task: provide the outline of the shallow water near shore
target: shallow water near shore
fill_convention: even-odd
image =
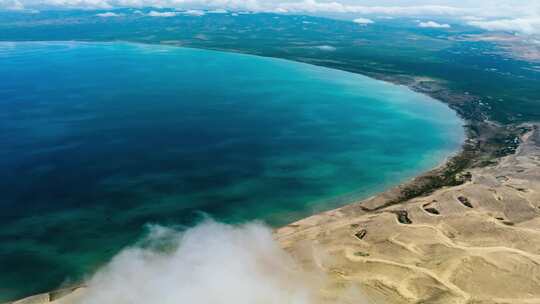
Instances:
[[[0,43],[0,101],[2,108],[0,119],[0,302],[57,287],[61,284],[79,280],[105,262],[122,248],[136,241],[149,223],[171,226],[188,227],[199,221],[203,212],[220,221],[232,223],[260,220],[277,227],[317,212],[334,208],[354,198],[364,198],[434,166],[459,147],[463,138],[462,122],[444,105],[428,97],[401,87],[345,72],[282,60],[203,50],[124,43]]]

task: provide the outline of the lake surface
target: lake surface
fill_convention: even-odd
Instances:
[[[463,138],[462,122],[444,104],[404,88],[350,73],[282,60],[203,50],[124,43],[0,43],[0,249],[0,301],[48,290],[82,278],[94,270],[122,248],[137,241],[150,223],[183,227],[194,225],[206,214],[224,222],[235,223],[258,219],[276,226],[371,195],[433,166],[458,149]]]

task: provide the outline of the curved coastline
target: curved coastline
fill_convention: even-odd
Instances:
[[[323,292],[327,297],[334,298],[344,291],[339,286],[358,285],[373,303],[405,304],[424,302],[441,304],[460,303],[525,303],[537,301],[540,297],[540,282],[528,274],[539,270],[537,245],[539,222],[537,191],[540,187],[539,157],[540,153],[540,140],[539,123],[520,125],[526,130],[521,137],[521,144],[515,153],[500,158],[488,165],[469,169],[467,181],[461,184],[442,188],[425,195],[413,198],[396,205],[385,206],[386,197],[384,193],[366,200],[301,220],[278,230],[275,235],[281,245],[307,267],[317,258],[323,259],[314,266],[332,277],[332,285],[324,287]],[[305,244],[310,244],[315,250],[305,254]]]
[[[465,151],[465,144],[476,139],[475,134],[468,131],[469,126],[474,122],[466,117],[442,99],[437,98],[428,92],[421,90],[414,86],[404,83],[370,75],[332,67],[279,57],[266,56],[244,52],[221,49],[179,46],[159,43],[146,43],[126,40],[104,41],[56,41],[52,41],[16,41],[16,43],[40,43],[49,44],[63,43],[88,44],[102,43],[112,45],[118,43],[123,43],[145,47],[150,47],[155,46],[209,51],[233,55],[263,58],[268,59],[286,64],[292,63],[309,68],[321,69],[331,72],[338,72],[348,74],[354,77],[360,77],[370,81],[384,85],[395,86],[395,89],[410,91],[406,93],[420,94],[427,100],[421,102],[436,102],[449,108],[449,111],[455,112],[460,122],[460,127],[458,131],[452,133],[456,138],[451,141],[461,142],[455,149],[444,155],[438,155],[432,164],[424,168],[420,168],[399,181],[384,185],[381,189],[375,190],[368,194],[356,198],[353,193],[342,195],[329,199],[333,201],[341,201],[340,205],[344,205],[352,203],[359,200],[363,200],[379,193],[389,191],[396,187],[413,184],[420,177],[433,176],[433,172],[440,172],[448,167],[449,162],[456,158],[462,157]]]
[[[315,217],[330,213],[334,213],[338,210],[351,207],[360,201],[364,202],[383,197],[387,200],[405,200],[402,196],[404,191],[409,188],[418,186],[425,179],[430,179],[434,176],[444,175],[448,171],[459,173],[468,167],[468,163],[465,165],[460,165],[458,170],[454,169],[455,163],[455,159],[464,158],[469,158],[466,146],[468,142],[475,141],[477,137],[475,133],[471,132],[467,132],[467,126],[463,126],[465,131],[465,137],[460,137],[463,141],[463,145],[449,155],[444,156],[435,167],[427,170],[423,170],[415,176],[411,178],[392,185],[388,185],[384,191],[376,193],[367,198],[343,200],[343,206],[336,209],[320,213],[316,213],[305,218],[277,229],[275,233],[282,234],[283,229],[289,229],[294,226],[299,222],[303,222],[314,216]],[[447,105],[450,109],[455,111],[465,124],[471,124],[472,122],[469,118],[465,117],[445,101],[435,97],[425,91],[420,90],[413,85],[408,85],[400,82],[382,78],[377,78],[372,75],[368,75],[324,66],[318,66],[332,70],[338,70],[394,85],[406,87],[407,89],[427,96],[433,100]],[[43,303],[53,302],[72,292],[77,290],[85,286],[76,286],[44,294],[13,302],[14,303],[27,303],[42,299]],[[301,64],[316,66],[315,64],[275,57],[270,57],[240,52],[238,54],[268,58],[283,61],[292,61]],[[441,188],[445,186],[444,184],[438,184],[434,186],[430,185],[429,188],[421,193],[416,193],[413,197],[407,196],[406,199],[410,199]],[[127,41],[127,43],[132,43],[144,45],[154,45],[145,43]],[[402,201],[393,201],[392,204],[397,204]],[[225,51],[214,49],[204,49],[215,51]],[[194,47],[192,49],[202,49]],[[89,41],[81,41],[84,43]],[[385,204],[385,208],[389,206]],[[88,43],[95,43],[93,41]]]
[[[349,196],[337,197],[333,199],[338,200],[344,200],[343,206],[356,203],[356,202],[368,200],[377,196],[393,196],[395,200],[405,199],[400,197],[403,191],[407,191],[408,188],[414,188],[425,185],[425,179],[431,179],[448,173],[457,174],[466,169],[471,165],[470,161],[482,155],[471,155],[471,151],[479,148],[473,143],[483,135],[472,131],[473,126],[484,123],[467,114],[459,109],[425,85],[425,81],[430,82],[438,80],[422,78],[414,79],[412,83],[399,79],[388,78],[383,75],[379,75],[363,73],[307,62],[279,57],[268,56],[235,50],[216,48],[208,48],[188,46],[178,46],[165,43],[149,43],[125,40],[117,41],[81,41],[85,43],[101,42],[108,43],[122,42],[145,46],[162,46],[211,51],[270,59],[285,62],[293,62],[297,64],[316,67],[343,72],[375,81],[404,88],[413,92],[424,95],[429,98],[446,106],[457,115],[462,122],[462,132],[455,133],[460,137],[461,144],[455,151],[443,156],[438,160],[436,165],[426,169],[421,169],[410,177],[399,182],[387,185],[381,190],[375,191],[371,194],[367,196],[358,198],[343,198]],[[460,182],[459,177],[458,180],[447,181],[433,185],[429,185],[419,193],[413,194],[416,196],[431,192],[447,185]],[[467,94],[463,94],[463,98],[467,99]],[[406,195],[407,198],[413,198],[412,196]]]
[[[387,186],[382,190],[376,191],[367,197],[350,199],[342,205],[354,204],[359,201],[365,201],[377,196],[390,196],[394,200],[403,200],[431,192],[445,186],[461,182],[461,178],[452,179],[438,182],[434,185],[426,185],[426,181],[442,175],[451,174],[456,175],[477,163],[477,159],[483,157],[491,152],[478,153],[482,144],[478,140],[485,136],[491,136],[500,126],[479,119],[479,113],[468,114],[448,100],[453,96],[442,97],[438,92],[431,89],[426,83],[432,82],[439,86],[439,80],[419,77],[415,79],[398,79],[386,77],[385,75],[364,73],[308,62],[274,56],[268,56],[241,51],[218,48],[209,48],[189,46],[177,46],[173,44],[161,43],[146,43],[128,40],[124,42],[145,45],[154,45],[198,49],[265,58],[282,61],[291,61],[296,63],[349,73],[376,81],[405,88],[409,90],[425,96],[448,107],[451,111],[455,112],[459,119],[463,122],[460,134],[461,145],[456,150],[441,158],[435,166],[427,169],[421,170],[409,178]],[[403,192],[410,188],[425,188],[412,195],[408,194],[401,198]],[[487,129],[482,132],[472,130],[479,125]],[[463,93],[458,99],[469,100],[470,96]]]

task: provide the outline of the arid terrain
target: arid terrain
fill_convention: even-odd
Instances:
[[[440,189],[428,196],[419,197],[395,206],[371,211],[385,202],[384,195],[305,219],[279,229],[276,234],[282,245],[306,265],[314,265],[330,275],[332,283],[325,292],[330,299],[352,284],[358,286],[376,303],[540,303],[540,134],[536,128],[523,137],[523,142],[516,154],[500,159],[495,165],[469,170],[472,175],[471,181],[459,186]]]

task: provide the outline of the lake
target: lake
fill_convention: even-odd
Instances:
[[[122,248],[137,241],[149,223],[188,228],[207,216],[229,224],[260,220],[274,227],[372,195],[434,166],[459,149],[464,137],[462,122],[445,104],[405,88],[351,73],[283,60],[231,53],[163,46],[126,43],[40,42],[1,42],[0,50],[0,198],[0,301],[45,291],[79,280],[107,261]]]

